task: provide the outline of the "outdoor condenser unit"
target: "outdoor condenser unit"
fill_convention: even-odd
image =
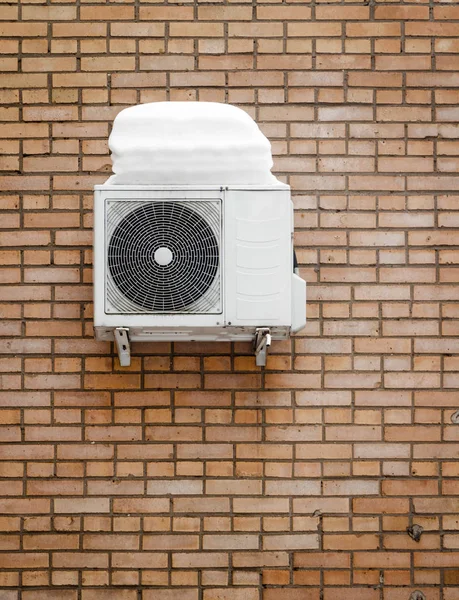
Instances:
[[[230,105],[202,102],[163,102],[135,106],[124,110],[116,117],[109,143],[112,154],[114,175],[104,184],[95,186],[94,261],[94,323],[97,340],[116,340],[121,365],[130,365],[130,341],[253,341],[258,365],[264,365],[271,339],[283,339],[304,327],[306,319],[306,286],[295,270],[293,242],[293,207],[288,186],[278,181],[270,172],[272,162],[270,145],[253,120],[243,111]]]

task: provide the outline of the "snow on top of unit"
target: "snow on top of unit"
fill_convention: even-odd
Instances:
[[[115,119],[109,141],[113,164],[113,176],[105,183],[110,184],[174,185],[245,184],[270,185],[278,182],[271,172],[272,164],[271,145],[252,118],[242,110],[232,105],[209,102],[158,102],[138,105],[122,110]]]

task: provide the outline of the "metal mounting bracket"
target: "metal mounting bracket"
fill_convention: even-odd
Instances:
[[[271,335],[270,330],[267,326],[262,328],[257,328],[255,331],[254,347],[254,351],[256,356],[256,366],[266,366],[266,364],[268,349],[271,344]]]
[[[130,345],[128,333],[130,329],[122,327],[119,327],[114,329],[114,335],[116,343],[119,360],[121,366],[130,366],[131,362]]]

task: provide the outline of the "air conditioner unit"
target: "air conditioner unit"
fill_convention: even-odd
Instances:
[[[94,223],[94,323],[97,340],[116,340],[121,364],[130,364],[130,341],[254,341],[258,364],[265,364],[270,339],[283,339],[305,326],[305,283],[295,271],[293,241],[293,210],[289,186],[277,181],[266,168],[265,138],[250,117],[235,107],[210,103],[155,103],[126,109],[117,117],[110,141],[114,162],[114,175],[106,184],[95,186]]]

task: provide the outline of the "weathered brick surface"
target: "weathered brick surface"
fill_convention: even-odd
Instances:
[[[430,600],[459,599],[459,432],[453,416],[459,405],[459,252],[459,195],[458,58],[459,8],[452,2],[364,3],[207,1],[162,2],[4,2],[0,11],[0,337],[0,596],[6,600],[176,600],[334,600],[405,600],[417,588]],[[297,251],[302,273],[309,283],[309,325],[292,340],[274,344],[266,371],[259,372],[247,344],[153,343],[135,346],[131,368],[120,368],[111,345],[93,340],[91,296],[92,186],[105,180],[110,169],[107,142],[112,120],[122,108],[137,103],[164,100],[203,100],[235,103],[255,118],[272,142],[276,175],[293,186]],[[424,527],[417,543],[406,532],[413,523]]]

